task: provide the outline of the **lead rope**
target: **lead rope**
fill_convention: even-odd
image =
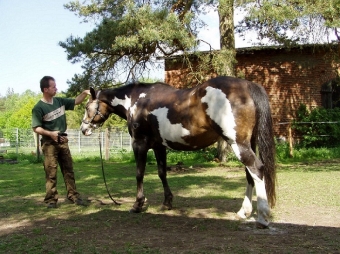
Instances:
[[[122,204],[113,199],[108,189],[105,176],[103,161],[102,156],[101,142],[100,131],[99,132],[99,136],[98,134],[99,139],[100,155],[101,163],[102,173],[106,189],[109,196],[112,201],[117,205],[121,205]]]

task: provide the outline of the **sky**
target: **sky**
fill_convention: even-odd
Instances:
[[[64,41],[72,35],[82,37],[94,28],[94,24],[82,23],[82,19],[78,17],[72,12],[64,8],[64,4],[71,2],[68,0],[0,0],[0,96],[5,96],[9,88],[16,93],[23,93],[28,89],[39,94],[40,90],[39,80],[46,75],[53,76],[56,80],[57,87],[59,92],[68,90],[68,85],[66,81],[71,79],[76,73],[82,73],[81,64],[73,64],[67,60],[67,56],[63,48],[58,45],[59,41]],[[210,12],[203,18],[209,25],[206,29],[199,34],[200,38],[210,43],[214,49],[219,49],[219,40],[218,17],[217,12]],[[157,78],[164,79],[164,73],[160,70],[156,75]],[[236,46],[242,46],[242,41],[236,38]],[[203,51],[208,48],[202,48]]]

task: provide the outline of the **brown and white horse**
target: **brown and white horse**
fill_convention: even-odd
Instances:
[[[129,132],[133,140],[132,144],[137,167],[137,196],[131,212],[141,212],[145,199],[143,188],[143,181],[148,150],[153,148],[158,166],[158,173],[163,185],[165,198],[163,204],[164,208],[171,209],[173,196],[167,182],[166,148],[178,150],[196,150],[212,145],[221,137],[229,143],[237,157],[246,166],[247,185],[245,197],[241,208],[237,214],[242,218],[248,217],[252,211],[252,197],[254,185],[256,190],[258,214],[257,227],[267,227],[269,223],[270,205],[273,207],[275,203],[275,184],[276,180],[275,167],[275,151],[270,108],[267,95],[263,87],[248,81],[231,77],[217,77],[193,88],[179,90],[163,83],[146,84],[142,83],[134,83],[117,88],[95,91],[91,89],[92,97],[87,104],[84,118],[81,125],[81,129],[84,135],[91,135],[93,129],[100,125],[113,113],[127,120]],[[255,154],[257,146],[259,158]]]

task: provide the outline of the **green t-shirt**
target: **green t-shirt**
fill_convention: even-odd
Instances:
[[[42,128],[50,131],[54,131],[65,132],[67,128],[67,125],[65,111],[68,110],[73,110],[75,105],[75,99],[55,97],[53,97],[53,103],[51,104],[45,102],[41,100],[33,107],[32,112],[32,128],[38,127],[42,127]]]

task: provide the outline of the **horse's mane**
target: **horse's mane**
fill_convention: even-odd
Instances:
[[[160,86],[164,88],[165,89],[175,89],[175,88],[166,83],[160,82],[151,83],[141,82],[136,81],[136,82],[129,83],[118,87],[113,88],[103,89],[102,92],[106,94],[111,94],[111,92],[114,92],[114,94],[119,93],[125,93],[132,90],[136,88],[144,89],[148,90],[149,89],[156,86],[158,87]]]
[[[128,90],[130,89],[137,88],[148,89],[152,87],[159,86],[166,88],[174,89],[174,87],[173,87],[168,84],[161,82],[157,82],[153,83],[141,82],[137,81],[135,82],[134,82],[127,84],[115,89],[115,90],[119,90],[122,91],[126,89]]]
[[[162,82],[158,82],[150,83],[135,81],[137,82],[133,82],[126,85],[127,86],[132,86],[145,87],[149,86],[160,85],[169,87],[173,87],[168,84]]]

